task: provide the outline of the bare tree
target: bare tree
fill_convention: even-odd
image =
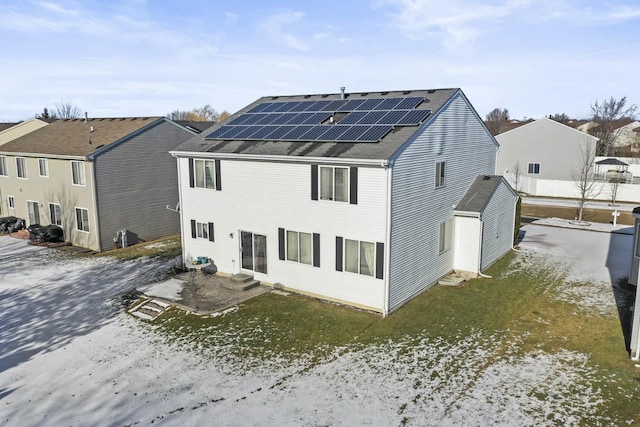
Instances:
[[[496,108],[487,114],[485,118],[485,122],[488,128],[492,135],[496,135],[500,133],[502,127],[509,119],[509,113],[507,109]]]
[[[514,180],[515,191],[519,193],[520,191],[520,182],[521,184],[522,171],[519,162],[516,162],[513,168]]]
[[[194,108],[188,111],[184,110],[177,109],[167,114],[167,118],[174,120],[201,121],[207,121],[211,122],[219,120],[221,114],[217,113],[215,109],[208,104],[200,108]],[[230,115],[226,111],[222,113],[227,115]]]
[[[55,117],[62,119],[73,119],[78,118],[82,116],[82,110],[77,106],[73,104],[69,101],[61,100],[61,103],[56,104]]]
[[[598,153],[607,157],[611,150],[615,145],[616,140],[620,132],[616,127],[616,122],[621,119],[626,118],[632,118],[635,114],[637,110],[637,106],[633,104],[627,107],[627,101],[626,96],[619,99],[612,98],[606,99],[600,103],[596,100],[591,107],[593,116],[592,120],[598,125],[593,128],[592,134],[600,139],[597,149]]]
[[[39,119],[56,119],[57,117],[56,113],[54,112],[50,112],[47,107],[44,107],[43,112],[35,115],[37,116],[34,116]]]
[[[562,114],[555,113],[557,114],[549,115],[549,119],[553,120],[560,123],[567,125],[571,120],[568,115],[564,114],[566,113],[560,113]]]
[[[601,190],[601,185],[595,181],[595,173],[594,169],[595,155],[595,146],[585,139],[578,161],[570,175],[574,186],[578,191],[579,196],[578,200],[579,204],[578,222],[582,222],[584,206],[586,201],[597,197]]]

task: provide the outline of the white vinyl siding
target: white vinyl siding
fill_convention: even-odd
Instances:
[[[5,156],[0,156],[0,176],[8,176],[9,174],[8,175],[7,157]]]
[[[17,157],[16,159],[16,163],[17,177],[19,178],[26,179],[28,178],[27,173],[27,169],[26,158],[22,157]]]
[[[42,177],[48,177],[49,175],[48,160],[44,158],[39,158],[41,159],[38,159],[39,172],[39,176]]]
[[[85,171],[85,165],[83,161],[71,161],[72,175],[72,183],[75,185],[86,186]]]
[[[439,241],[440,223],[451,219],[453,210],[479,174],[494,174],[497,148],[495,141],[462,95],[456,95],[427,126],[416,138],[393,158],[392,191],[389,274],[389,309],[393,310],[423,290],[436,283],[439,278],[453,270],[453,250],[439,254]],[[445,187],[435,188],[436,164],[445,161]],[[432,144],[437,138],[442,138],[442,143]]]
[[[322,166],[319,168],[320,172],[320,200],[333,200],[343,202],[349,202],[349,168],[339,167]]]
[[[195,187],[202,188],[215,189],[215,165],[213,160],[201,160],[198,159],[194,160],[195,178]]]
[[[88,232],[90,231],[89,224],[89,218],[88,209],[82,208],[75,208],[76,218],[76,229],[80,231]]]

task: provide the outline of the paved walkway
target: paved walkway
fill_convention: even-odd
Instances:
[[[542,219],[538,219],[531,222],[531,224],[554,227],[585,230],[599,232],[634,235],[634,227],[629,225],[616,225],[615,227],[609,223],[602,223],[588,222],[585,224],[579,224],[572,220],[556,218],[546,218]]]

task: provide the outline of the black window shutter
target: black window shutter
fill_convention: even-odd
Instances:
[[[311,165],[311,199],[314,200],[318,200],[318,165]]]
[[[189,169],[189,184],[191,188],[195,187],[194,165],[194,159],[190,158],[188,159]]]
[[[358,192],[358,168],[356,167],[350,167],[350,204],[357,204]]]
[[[320,267],[320,235],[317,233],[313,233],[313,266],[316,267]]]
[[[191,232],[192,238],[197,238],[196,223],[196,221],[195,220],[191,220]]]
[[[278,228],[278,234],[279,254],[279,259],[281,260],[285,260],[285,232],[284,228]]]
[[[343,271],[343,238],[338,236],[336,238],[336,270],[339,271]]]
[[[217,191],[221,191],[221,179],[220,160],[216,158],[215,163],[215,178],[216,182],[215,183],[216,189]]]
[[[376,244],[376,278],[381,279],[383,279],[384,271],[384,243],[378,242]]]
[[[214,238],[214,224],[211,222],[209,222],[208,225],[208,229],[209,241],[215,241]]]

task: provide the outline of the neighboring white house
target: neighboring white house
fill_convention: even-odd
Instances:
[[[635,219],[634,238],[631,257],[632,257],[631,268],[629,276],[629,283],[636,286],[636,294],[631,329],[630,351],[631,357],[635,360],[640,360],[640,292],[637,291],[637,287],[639,282],[640,266],[640,207],[638,207],[633,210],[633,214]]]
[[[199,256],[211,257],[219,272],[232,274],[244,272],[265,283],[277,283],[298,292],[388,314],[457,268],[477,273],[510,250],[512,243],[516,195],[505,196],[502,183],[486,197],[481,219],[486,229],[481,246],[492,249],[458,252],[468,244],[479,246],[478,226],[474,238],[466,239],[455,232],[457,216],[473,214],[456,210],[478,177],[494,174],[497,144],[460,89],[263,97],[235,114],[225,122],[179,146],[172,154],[177,158],[180,194],[183,258],[187,264]],[[496,178],[488,179],[495,186]]]

